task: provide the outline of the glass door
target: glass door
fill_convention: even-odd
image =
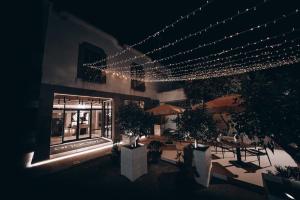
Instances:
[[[102,136],[108,138],[112,139],[112,116],[111,101],[105,101],[107,102],[103,102],[103,132]]]
[[[64,142],[69,141],[76,140],[77,138],[77,128],[78,114],[77,110],[65,110],[65,114],[64,133]]]
[[[101,137],[102,120],[102,110],[92,110],[91,123],[91,137],[93,138],[97,138]]]
[[[90,117],[91,111],[89,110],[81,110],[77,111],[79,112],[79,125],[78,123],[79,129],[79,139],[86,138],[90,137],[90,125],[91,127],[90,121]]]

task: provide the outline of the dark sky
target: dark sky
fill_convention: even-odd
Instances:
[[[174,21],[180,16],[189,12],[200,6],[207,1],[201,0],[195,1],[153,0],[149,1],[115,0],[104,1],[104,0],[93,1],[85,0],[81,1],[61,0],[53,0],[55,8],[68,11],[81,18],[102,30],[114,36],[120,43],[131,44],[139,41],[143,39],[151,33],[153,33]],[[270,0],[262,6],[258,7],[256,11],[244,15],[229,23],[217,27],[198,37],[194,37],[167,50],[152,54],[151,57],[156,59],[167,56],[182,50],[192,48],[199,44],[206,43],[219,39],[227,35],[250,28],[255,25],[261,24],[278,17],[283,14],[291,12],[300,7],[300,0]],[[143,52],[146,52],[156,47],[159,47],[182,36],[196,31],[208,26],[209,24],[233,15],[239,10],[254,6],[264,0],[215,0],[210,5],[205,8],[195,16],[184,22],[179,24],[173,29],[148,42],[143,45],[136,48]],[[260,39],[268,36],[282,33],[291,30],[292,27],[300,28],[300,19],[299,14],[286,19],[275,25],[250,34],[246,34],[233,40],[228,40],[210,48],[203,48],[202,50],[188,56],[192,58],[202,55],[206,55],[228,48],[233,47]],[[296,32],[291,38],[300,37],[300,33]],[[184,58],[176,58],[176,61],[186,59],[186,55]]]

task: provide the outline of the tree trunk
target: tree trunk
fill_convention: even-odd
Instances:
[[[239,162],[241,162],[241,154],[240,147],[238,147],[236,148],[237,160]]]
[[[227,123],[222,114],[223,113],[220,113],[220,117],[226,126],[227,128],[227,133],[229,130],[229,123]]]

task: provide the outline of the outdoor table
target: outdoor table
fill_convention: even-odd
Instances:
[[[236,157],[238,162],[242,162],[241,157],[241,148],[243,147],[242,143],[238,141],[234,141],[233,139],[233,141],[229,141],[225,139],[222,139],[222,142],[227,145],[235,148],[236,150],[236,155],[237,155]]]

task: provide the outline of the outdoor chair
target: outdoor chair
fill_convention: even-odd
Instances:
[[[235,157],[235,151],[233,147],[227,144],[222,141],[223,140],[221,135],[219,135],[214,142],[214,145],[216,153],[218,153],[218,148],[221,148],[221,152],[224,160],[225,156],[224,155],[225,153],[226,152],[232,152],[234,157]]]
[[[255,148],[246,149],[248,150],[246,151],[252,155],[255,155],[257,158],[259,163],[259,167],[261,166],[260,159],[261,156],[265,156],[266,155],[270,164],[271,167],[272,165],[272,164],[269,157],[268,153],[266,149],[266,147],[262,147],[262,148],[253,149]]]
[[[247,157],[247,148],[252,148],[253,146],[255,150],[257,147],[256,143],[247,136],[249,135],[243,134],[242,133],[241,140],[241,151],[244,151],[244,157],[246,161]]]
[[[259,167],[260,165],[261,156],[267,156],[268,160],[270,164],[271,165],[272,165],[265,145],[262,145],[262,147],[259,147],[259,145],[260,141],[257,136],[255,136],[252,141],[245,133],[243,136],[242,134],[242,142],[243,148],[242,148],[244,152],[245,158],[246,161],[247,153],[253,155],[257,157],[259,163]]]

